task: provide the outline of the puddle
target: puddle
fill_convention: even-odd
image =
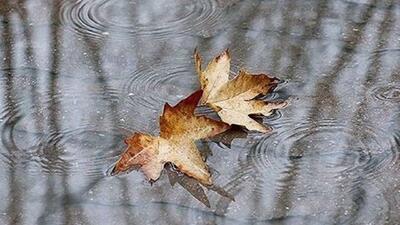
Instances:
[[[0,224],[230,224],[397,224],[400,219],[398,211],[400,204],[400,67],[399,54],[400,6],[397,1],[356,0],[294,1],[181,0],[163,1],[148,0],[6,1],[0,5],[0,201]],[[212,152],[207,159],[215,182],[236,198],[232,201],[210,190],[206,191],[211,207],[207,208],[180,185],[170,186],[166,172],[151,186],[142,173],[136,171],[120,176],[107,176],[106,172],[125,148],[124,139],[135,131],[157,135],[159,114],[165,102],[173,104],[200,87],[192,56],[197,46],[205,62],[228,47],[232,56],[231,78],[242,66],[254,73],[268,73],[283,80],[276,92],[262,98],[270,100],[290,98],[290,106],[267,117],[257,117],[259,121],[272,126],[273,130],[270,134],[251,133],[234,139],[229,148],[224,144],[205,141],[200,144]],[[216,115],[209,107],[199,107],[196,112],[216,119]]]

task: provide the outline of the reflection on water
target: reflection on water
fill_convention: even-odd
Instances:
[[[0,6],[0,118],[0,224],[294,224],[397,224],[400,219],[398,211],[400,204],[400,5],[397,0],[320,0],[298,1],[282,0],[264,1],[208,0],[195,1],[187,0],[161,1],[117,0],[48,1],[2,0]],[[220,144],[208,143],[213,153],[208,159],[216,183],[234,195],[236,202],[209,191],[211,209],[207,208],[178,185],[171,187],[166,173],[152,186],[146,182],[142,174],[135,172],[119,177],[106,177],[105,172],[125,147],[122,140],[133,131],[156,133],[158,116],[164,101],[173,104],[199,87],[191,56],[196,45],[208,59],[228,46],[233,56],[233,72],[244,66],[254,72],[266,71],[287,81],[269,99],[292,97],[291,106],[263,120],[275,129],[270,135],[250,134],[247,138],[235,139],[229,150]],[[209,110],[200,107],[199,112],[209,114]]]

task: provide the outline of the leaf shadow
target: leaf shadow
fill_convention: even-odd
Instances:
[[[192,178],[177,170],[177,168],[171,163],[167,163],[164,168],[167,173],[170,184],[173,186],[177,183],[190,193],[191,195],[202,203],[209,208],[211,207],[208,197],[203,187],[213,191],[220,195],[229,199],[232,201],[235,201],[233,196],[221,187],[215,184],[211,185],[203,185],[198,181]]]

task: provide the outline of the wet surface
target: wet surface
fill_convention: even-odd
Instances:
[[[395,0],[321,0],[289,1],[183,0],[161,1],[150,0],[10,1],[0,0],[0,11],[0,224],[266,224],[399,224],[400,190],[400,3]],[[230,149],[220,144],[206,142],[214,154],[208,158],[216,183],[235,196],[234,202],[211,191],[207,192],[211,208],[206,207],[178,184],[172,188],[165,173],[152,187],[139,172],[116,177],[105,176],[106,172],[125,147],[123,139],[135,130],[156,134],[158,116],[164,102],[174,103],[199,88],[191,54],[196,46],[207,60],[229,46],[233,60],[232,73],[244,66],[252,72],[267,72],[286,80],[269,99],[291,98],[291,106],[263,120],[274,128],[273,132],[265,135],[252,133],[246,138],[234,139]],[[199,109],[203,113],[210,114],[209,110]]]

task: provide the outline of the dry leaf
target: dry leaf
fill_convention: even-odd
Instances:
[[[160,136],[157,137],[141,133],[136,133],[131,137],[125,140],[128,147],[116,164],[113,170],[113,174],[130,170],[132,168],[140,168],[149,179],[154,181],[158,179],[166,163],[171,162],[183,173],[194,178],[205,185],[211,185],[212,183],[209,171],[198,150],[195,144],[195,140],[207,138],[225,131],[230,126],[222,122],[213,120],[204,116],[195,116],[194,111],[202,95],[201,90],[194,93],[173,107],[165,103],[163,114],[160,118]]]
[[[258,95],[265,95],[273,91],[279,82],[279,79],[263,74],[251,74],[243,70],[239,71],[239,74],[233,79],[229,81],[230,61],[231,60],[228,49],[216,57],[208,64],[207,68],[203,71],[201,67],[201,57],[196,49],[194,56],[196,69],[200,79],[201,87],[204,92],[201,101],[202,104],[206,104],[215,110],[223,121],[229,124],[234,124],[243,126],[250,130],[262,132],[267,132],[272,129],[265,126],[252,119],[249,115],[262,115],[267,116],[272,114],[273,110],[282,108],[288,105],[286,101],[267,102],[255,99]]]

